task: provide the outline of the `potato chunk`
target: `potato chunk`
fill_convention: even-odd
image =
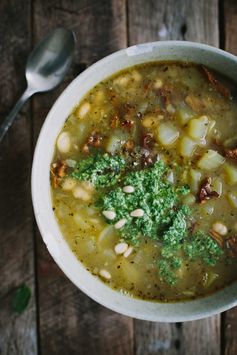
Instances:
[[[209,120],[207,116],[200,116],[202,117],[192,119],[188,122],[188,126],[187,131],[190,137],[197,141],[201,141],[201,140],[205,139],[207,133]]]
[[[193,113],[188,109],[182,108],[178,110],[176,114],[177,119],[179,123],[183,126],[193,117]]]
[[[209,171],[214,170],[218,168],[225,162],[225,158],[222,156],[216,151],[209,149],[211,150],[207,150],[200,159],[197,164],[197,166],[201,169]]]
[[[234,166],[229,164],[225,164],[224,168],[226,175],[226,179],[227,183],[229,183],[231,185],[235,184],[237,181],[237,168]]]
[[[181,140],[180,142],[179,149],[181,156],[186,157],[191,157],[197,145],[197,143],[195,142],[190,138],[186,136],[184,136]]]
[[[179,136],[179,132],[176,127],[169,123],[162,123],[158,128],[157,133],[157,137],[161,144],[166,147],[169,146],[173,145],[175,143]]]

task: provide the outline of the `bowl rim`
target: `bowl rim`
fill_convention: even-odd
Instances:
[[[202,310],[182,316],[173,314],[168,316],[153,315],[148,317],[145,312],[131,311],[128,309],[124,310],[121,306],[104,301],[103,297],[97,295],[99,294],[91,293],[88,289],[87,285],[80,283],[80,280],[75,280],[65,266],[63,261],[57,258],[53,250],[55,246],[49,247],[47,240],[47,231],[40,215],[39,206],[39,194],[37,190],[39,186],[38,181],[38,160],[41,153],[41,149],[47,130],[47,124],[53,118],[56,108],[77,85],[77,82],[84,79],[91,72],[104,65],[108,60],[112,60],[120,55],[135,56],[149,52],[154,47],[163,47],[167,46],[189,48],[195,48],[214,53],[234,61],[237,68],[237,57],[221,49],[208,45],[195,42],[185,41],[174,41],[170,41],[148,42],[132,46],[115,52],[101,59],[90,66],[76,77],[72,81],[63,91],[58,97],[50,109],[42,126],[37,141],[34,153],[33,159],[31,179],[31,192],[34,212],[37,224],[41,235],[47,247],[49,252],[57,264],[71,282],[88,296],[100,304],[118,313],[131,317],[139,319],[152,321],[173,322],[190,321],[200,319],[220,313],[229,309],[237,305],[237,297],[225,303],[225,291],[233,285],[227,287],[210,295],[198,299],[181,302],[167,303],[155,302],[147,300],[138,300],[135,298],[131,298],[132,301],[144,303],[150,303],[160,305],[173,305],[196,304],[202,300],[207,301],[207,306],[212,304],[211,308]],[[128,297],[112,289],[101,281],[99,281],[107,291],[104,292],[110,293],[112,298],[115,291],[121,298]],[[216,294],[220,294],[223,299],[223,304],[217,306],[212,303]],[[60,231],[61,238],[65,241],[62,232]],[[51,206],[53,201],[50,200]],[[53,145],[56,144],[54,140]],[[108,289],[113,291],[111,293]],[[70,248],[70,252],[73,253]]]

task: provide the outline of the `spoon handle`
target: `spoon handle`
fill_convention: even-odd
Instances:
[[[13,108],[4,120],[2,124],[0,126],[0,143],[3,138],[5,134],[14,121],[14,120],[16,117],[21,108],[24,104],[29,98],[31,96],[35,93],[34,92],[28,88],[27,88],[23,94],[17,102]]]

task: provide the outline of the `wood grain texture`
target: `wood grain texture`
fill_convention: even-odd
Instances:
[[[215,46],[219,46],[218,13],[218,4],[217,0],[206,1],[204,0],[186,1],[168,0],[155,1],[130,0],[128,4],[129,45],[148,41],[165,40],[187,40],[207,43]],[[139,321],[135,321],[135,344],[136,354],[142,354],[151,355],[158,354],[173,355],[180,354],[211,355],[216,355],[220,354],[220,316],[210,318],[199,321],[180,324],[174,324],[154,323]]]
[[[237,55],[237,1],[233,0],[225,0],[223,6],[222,10],[224,10],[222,14],[224,27],[224,49],[236,55]],[[223,354],[228,355],[236,355],[237,351],[237,307],[236,307],[222,314],[222,332],[223,345],[222,343]]]
[[[218,11],[218,0],[192,0],[162,0],[158,1],[154,0],[147,1],[139,0],[128,0],[129,45],[141,43],[148,41],[167,40],[186,40],[206,43],[211,45],[218,46],[219,42]]]
[[[223,12],[224,18],[224,26],[225,46],[225,50],[226,50],[236,55],[237,55],[237,1],[235,0],[225,0],[224,3],[224,9],[223,7],[224,13]]]
[[[30,188],[31,148],[31,119],[29,105],[26,105],[0,145],[0,286],[0,354],[5,355],[9,354],[14,355],[32,355],[37,354],[36,309],[34,293],[35,284],[34,273],[34,248],[32,228],[33,218],[31,207]],[[0,0],[0,51],[1,55],[0,66],[1,79],[0,92],[0,121],[5,117],[25,88],[24,70],[27,57],[31,46],[30,1],[10,1]],[[15,289],[24,283],[31,289],[32,295],[29,306],[21,315],[15,314],[11,306],[12,297]]]
[[[77,289],[62,273],[52,259],[42,242],[37,232],[37,241],[39,292],[40,342],[41,354],[79,354],[104,354],[129,355],[133,353],[133,320],[115,313],[97,304]],[[63,26],[71,29],[75,32],[77,40],[76,51],[72,69],[63,85],[53,92],[34,99],[34,133],[36,138],[47,112],[58,95],[71,80],[89,65],[104,56],[116,50],[126,46],[126,19],[125,2],[116,0],[103,2],[99,1],[50,1],[44,2],[37,0],[34,4],[34,40],[37,41],[52,28]]]

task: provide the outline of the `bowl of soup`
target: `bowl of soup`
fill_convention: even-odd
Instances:
[[[119,51],[95,63],[76,78],[60,96],[48,114],[37,142],[32,171],[32,195],[35,215],[43,240],[55,261],[71,281],[91,298],[110,309],[129,316],[145,320],[173,322],[198,319],[222,312],[237,304],[237,101],[236,91],[237,71],[237,57],[223,51],[206,45],[188,42],[170,41],[141,44]]]

